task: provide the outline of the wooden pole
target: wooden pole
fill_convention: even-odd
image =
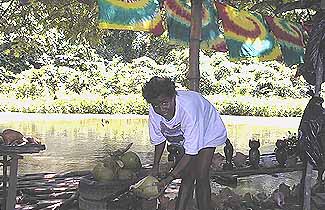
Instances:
[[[311,208],[311,201],[310,203],[311,197],[311,188],[312,170],[312,166],[310,162],[308,160],[305,171],[305,174],[303,174],[304,178],[304,197],[303,210],[310,210]],[[322,68],[320,64],[318,65],[317,66],[316,73],[315,92],[315,96],[320,96],[322,80],[323,76]]]
[[[190,84],[189,85],[189,89],[194,91],[199,92],[199,82],[200,78],[199,63],[199,54],[201,35],[202,18],[201,14],[202,8],[202,0],[191,0],[191,30],[190,35],[189,62],[189,66],[188,79]]]
[[[303,172],[303,182],[304,180],[303,187],[304,190],[303,195],[304,195],[303,200],[303,210],[311,210],[311,189],[312,171],[312,166],[309,162],[308,160],[307,160],[304,171]]]
[[[4,208],[7,204],[6,205],[7,193],[7,171],[8,161],[8,157],[7,155],[3,155],[3,175],[2,179],[3,189],[3,196],[4,194],[3,204]]]
[[[11,210],[15,209],[16,199],[16,194],[17,176],[18,164],[18,160],[20,157],[16,155],[11,155],[12,158],[10,162],[9,182],[8,194],[6,200],[6,210]]]

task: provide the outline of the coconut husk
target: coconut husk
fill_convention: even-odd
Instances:
[[[130,186],[130,191],[134,193],[137,196],[149,200],[157,198],[160,194],[157,184],[159,182],[157,178],[154,177],[149,175],[149,176],[146,177],[142,179],[133,185]]]

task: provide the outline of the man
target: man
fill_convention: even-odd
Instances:
[[[213,105],[200,94],[192,91],[176,91],[174,82],[167,78],[154,77],[145,84],[142,90],[143,96],[147,102],[151,104],[149,111],[149,131],[151,142],[155,147],[154,160],[152,172],[153,175],[158,175],[159,171],[159,163],[167,141],[171,144],[182,146],[185,153],[173,169],[168,177],[159,182],[159,190],[164,190],[171,181],[176,178],[182,178],[181,186],[178,195],[176,205],[176,210],[185,210],[189,199],[190,199],[195,186],[196,197],[199,210],[207,210],[211,209],[211,191],[209,175],[209,170],[214,153],[216,147],[224,144],[227,138],[227,132],[218,112]]]

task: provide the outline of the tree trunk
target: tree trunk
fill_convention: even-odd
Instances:
[[[201,35],[202,18],[201,14],[202,8],[202,0],[191,0],[191,30],[190,35],[189,62],[189,66],[188,79],[190,84],[189,85],[189,89],[195,91],[199,92],[199,82],[200,78],[199,63],[199,54]]]

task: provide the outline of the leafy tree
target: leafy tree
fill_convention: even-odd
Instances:
[[[96,7],[93,5],[89,5],[75,1],[59,1],[55,0],[41,1],[32,1],[4,0],[0,5],[0,14],[1,16],[0,23],[2,43],[0,50],[8,52],[1,55],[1,59],[8,62],[0,64],[14,72],[20,72],[32,65],[36,68],[40,68],[44,59],[48,59],[57,55],[64,55],[70,52],[76,52],[80,46],[84,46],[88,47],[98,42],[101,32],[95,27],[96,19]]]
[[[64,66],[81,72],[92,69],[87,63],[92,62],[106,62],[117,57],[123,61],[131,62],[133,59],[145,56],[155,60],[158,64],[171,63],[175,53],[183,53],[182,48],[178,46],[178,52],[174,50],[175,46],[168,44],[166,34],[157,38],[149,33],[128,31],[104,30],[98,29],[97,24],[98,11],[96,0],[70,0],[66,1],[56,0],[0,0],[0,74],[2,79],[0,83],[13,81],[16,76],[7,72],[19,73],[28,69],[39,69],[45,65]],[[225,0],[225,2],[238,8],[257,12],[267,15],[277,15],[292,20],[310,20],[318,8],[319,0],[238,0]],[[233,80],[220,81],[220,85],[213,85],[211,81],[211,69],[208,65],[202,72],[205,81],[201,84],[204,90],[215,90],[221,88],[230,91],[234,91]],[[186,87],[186,69],[188,69],[188,57],[184,56],[176,64],[177,71],[182,71],[181,77],[177,79]],[[231,70],[221,65],[224,71],[219,71],[216,77],[221,78],[226,72]],[[77,90],[87,85],[74,83],[70,88]],[[239,92],[252,91],[238,87]],[[261,85],[259,91],[267,84]],[[216,57],[216,63],[221,61]]]
[[[1,54],[0,59],[0,65],[13,72],[18,73],[32,66],[36,68],[39,68],[50,60],[56,60],[56,55],[64,55],[77,56],[83,58],[88,56],[90,60],[94,59],[88,55],[94,54],[91,51],[96,48],[98,54],[105,58],[110,60],[114,57],[119,56],[128,61],[146,55],[150,57],[163,58],[173,47],[167,44],[164,38],[161,39],[150,34],[146,33],[127,31],[100,30],[97,26],[97,18],[98,14],[96,1],[74,0],[65,1],[55,0],[2,0],[0,3],[0,50]]]
[[[48,54],[61,54],[74,45],[84,45],[88,47],[96,47],[100,45],[100,52],[103,52],[109,58],[116,54],[125,56],[128,60],[135,57],[145,55],[148,50],[152,52],[153,49],[158,48],[157,52],[159,52],[158,42],[160,46],[165,44],[167,40],[157,38],[145,33],[139,33],[127,31],[110,31],[97,29],[97,19],[98,13],[96,0],[70,0],[66,1],[54,0],[0,0],[0,18],[1,40],[0,51],[10,50],[10,55],[14,55],[21,58],[26,61],[34,60],[45,52]],[[259,12],[263,14],[275,15],[275,11],[279,11],[279,8],[283,8],[286,4],[299,1],[287,0],[226,0],[226,2],[239,8]],[[297,19],[306,14],[301,11],[294,11],[294,15],[289,16],[290,19],[295,18]],[[320,2],[320,0],[311,0],[306,2]],[[168,50],[171,46],[165,46]]]

